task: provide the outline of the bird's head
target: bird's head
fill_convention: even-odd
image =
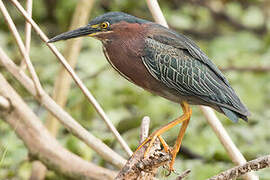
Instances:
[[[63,33],[54,37],[48,41],[49,43],[54,42],[61,40],[66,40],[72,38],[80,37],[83,36],[87,36],[94,37],[101,40],[104,40],[108,38],[113,38],[115,34],[121,35],[121,33],[124,33],[128,31],[134,30],[134,28],[138,28],[141,24],[149,23],[149,21],[144,20],[125,13],[119,12],[109,12],[97,17],[91,21],[85,27],[81,27],[77,29]]]

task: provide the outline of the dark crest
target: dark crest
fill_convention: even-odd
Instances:
[[[101,23],[106,21],[107,22],[111,23],[109,24],[114,24],[119,22],[121,21],[125,21],[129,23],[137,23],[141,24],[149,22],[149,21],[142,19],[136,17],[122,12],[109,12],[97,17],[91,21],[90,21],[88,25],[92,25]]]

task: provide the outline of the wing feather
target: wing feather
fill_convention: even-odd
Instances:
[[[212,62],[207,56],[192,40],[185,36],[177,33],[171,30],[169,30],[162,26],[157,24],[153,24],[152,29],[155,33],[151,33],[154,34],[151,38],[155,40],[164,44],[170,45],[176,48],[181,49],[188,51],[191,56],[198,60],[202,62],[210,68],[225,84],[229,85],[229,83],[222,73]]]
[[[230,107],[234,110],[243,113],[242,111],[246,110],[233,90],[226,79],[210,66],[199,58],[206,58],[196,48],[191,50],[185,49],[180,45],[182,48],[173,47],[157,40],[152,38],[146,38],[144,52],[144,56],[142,56],[142,60],[144,64],[152,76],[163,83],[168,87],[177,90],[181,95],[188,96],[194,96],[207,102],[211,102],[215,104],[221,105],[226,107]],[[215,70],[217,68],[214,66]],[[219,77],[222,76],[223,78]]]

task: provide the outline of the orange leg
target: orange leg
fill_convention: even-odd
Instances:
[[[163,146],[164,149],[166,153],[168,153],[170,149],[166,142],[165,141],[161,136],[160,134],[158,137],[160,141]]]
[[[177,138],[174,146],[171,152],[172,158],[172,159],[169,165],[169,172],[170,170],[169,175],[171,171],[175,171],[174,170],[173,166],[175,161],[176,156],[179,151],[181,144],[183,138],[190,119],[186,119],[188,120],[184,121],[182,125]],[[190,110],[190,116],[191,114],[191,108]]]
[[[145,149],[144,157],[146,157],[156,138],[159,138],[163,146],[165,151],[169,151],[168,145],[166,143],[161,136],[161,134],[162,134],[178,124],[186,121],[190,119],[191,114],[191,110],[187,102],[185,102],[185,101],[181,103],[181,105],[183,109],[184,114],[180,117],[171,122],[164,126],[154,132],[138,147],[136,151],[137,151],[143,146],[147,143],[149,142],[149,144],[146,150]],[[179,145],[176,145],[174,146],[172,156],[173,154],[173,159],[175,159],[175,157],[180,147],[184,132],[181,128],[183,135],[180,136],[180,132],[176,142],[180,141]],[[173,166],[173,163],[170,163],[170,166]],[[170,170],[172,170],[171,167]],[[185,127],[184,130],[186,129]],[[174,163],[174,160],[173,161]]]

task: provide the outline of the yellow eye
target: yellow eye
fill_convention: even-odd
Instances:
[[[105,22],[101,23],[100,27],[103,29],[105,29],[109,27],[109,23],[108,22]]]

